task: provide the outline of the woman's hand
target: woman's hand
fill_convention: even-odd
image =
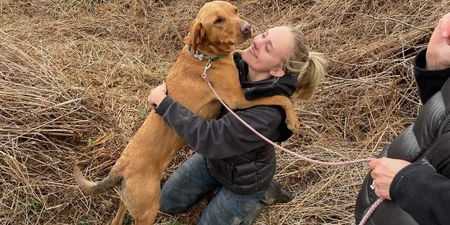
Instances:
[[[384,199],[391,200],[389,191],[393,179],[398,172],[405,167],[411,163],[407,161],[395,159],[385,158],[377,158],[379,159],[374,159],[370,161],[369,166],[372,170],[371,175],[374,181],[374,190],[376,195]]]
[[[155,106],[157,107],[166,96],[167,91],[166,84],[164,83],[156,87],[151,90],[147,100],[149,105],[151,106]]]
[[[426,53],[427,69],[432,70],[438,70],[443,69],[450,68],[450,12],[441,18],[432,35],[430,40],[428,44],[428,48]]]

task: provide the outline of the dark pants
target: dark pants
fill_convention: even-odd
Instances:
[[[248,195],[241,195],[234,193],[221,185],[210,173],[207,167],[205,158],[199,154],[195,154],[179,167],[164,184],[161,191],[160,210],[169,214],[180,213],[186,210],[208,193],[212,192],[214,189],[219,188],[219,190],[211,200],[203,212],[198,223],[200,225],[251,225],[264,205],[260,201],[263,197],[265,191],[261,191]]]

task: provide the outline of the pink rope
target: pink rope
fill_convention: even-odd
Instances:
[[[225,103],[212,86],[207,77],[206,72],[210,67],[206,66],[204,71],[202,77],[205,81],[216,97],[227,110],[234,116],[244,125],[258,136],[267,142],[280,149],[283,151],[295,156],[305,161],[318,164],[335,166],[340,165],[353,164],[367,162],[371,161],[373,158],[360,159],[356,160],[345,161],[337,162],[328,162],[312,159],[294,152],[283,147],[275,143],[261,134],[252,127],[241,118]],[[358,225],[364,225],[378,206],[382,203],[383,199],[379,197],[370,207]]]
[[[252,127],[236,114],[220,97],[212,86],[207,77],[203,77],[203,78],[206,82],[217,98],[227,110],[249,129],[257,135],[267,142],[280,149],[305,161],[307,161],[313,163],[324,165],[332,165],[334,166],[339,165],[354,164],[359,163],[368,162],[372,160],[372,158],[361,159],[348,161],[334,162],[328,162],[312,159],[294,152],[283,147],[275,143],[267,138],[263,135],[261,134]]]
[[[382,198],[378,198],[370,207],[358,225],[364,225],[368,220],[372,214],[376,209],[383,201],[383,199]]]

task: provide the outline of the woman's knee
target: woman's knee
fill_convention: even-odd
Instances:
[[[161,198],[160,203],[160,211],[164,213],[172,215],[182,213],[187,210],[186,209],[178,204],[178,203],[170,201],[166,199]]]
[[[260,202],[264,192],[260,192],[249,195],[241,195],[235,194],[226,188],[222,188],[210,202],[202,214],[198,225],[208,224],[227,225],[231,224],[244,225],[249,225],[253,223],[256,219],[260,212],[264,206],[262,202]]]

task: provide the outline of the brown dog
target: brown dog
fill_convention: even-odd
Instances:
[[[168,92],[171,97],[205,119],[210,119],[216,117],[220,109],[220,104],[201,77],[207,62],[200,60],[191,53],[196,50],[204,54],[206,59],[210,56],[220,56],[220,58],[212,62],[212,66],[207,72],[209,79],[218,93],[231,108],[247,108],[254,105],[280,105],[285,109],[290,130],[297,130],[299,123],[294,113],[292,103],[288,98],[279,96],[264,98],[249,102],[245,98],[239,82],[238,74],[232,58],[233,45],[241,43],[251,36],[251,28],[248,23],[240,19],[236,7],[229,3],[221,1],[207,3],[202,7],[192,25],[189,33],[184,41],[186,45],[182,50],[166,79]],[[97,183],[86,180],[76,165],[74,169],[75,178],[82,190],[88,193],[100,193],[120,184],[121,205],[111,225],[118,225],[122,223],[127,208],[133,216],[137,225],[152,224],[159,208],[160,188],[160,179],[173,154],[185,144],[167,124],[155,113],[151,112],[111,170],[107,178]]]

